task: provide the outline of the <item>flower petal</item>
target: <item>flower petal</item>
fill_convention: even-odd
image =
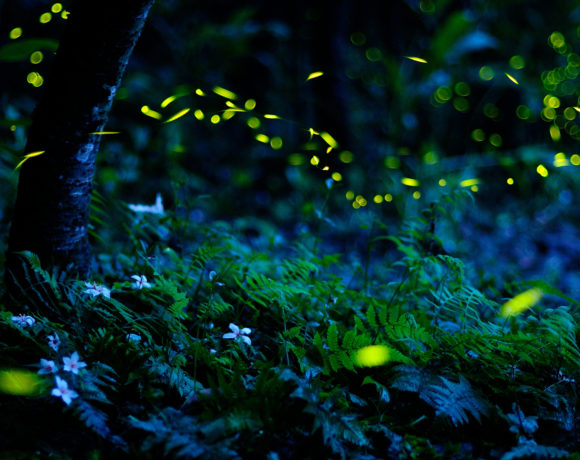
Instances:
[[[234,339],[238,336],[234,333],[227,333],[223,335],[223,338],[226,339]]]
[[[248,337],[243,335],[239,337],[247,344],[251,346],[251,339]]]
[[[240,330],[238,326],[232,323],[230,323],[229,326],[230,330],[235,334],[239,334]]]
[[[247,328],[243,328],[240,330],[241,334],[243,334],[247,335],[251,334],[251,329]]]

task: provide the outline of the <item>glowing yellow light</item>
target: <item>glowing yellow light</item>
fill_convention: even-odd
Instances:
[[[573,154],[570,158],[570,162],[575,166],[576,166],[580,165],[580,155],[576,154]]]
[[[67,20],[69,16],[70,12],[65,10],[61,12],[61,17],[63,20]]]
[[[483,80],[488,81],[493,79],[495,75],[493,69],[489,66],[482,66],[479,71],[479,77]]]
[[[419,186],[419,181],[415,179],[411,178],[404,177],[401,179],[401,183],[405,185],[415,187]]]
[[[338,143],[337,142],[329,133],[325,132],[321,132],[320,135],[323,140],[331,147],[333,148],[337,148],[338,147]]]
[[[367,201],[366,200],[362,195],[357,195],[355,198],[356,202],[359,202],[357,203],[362,204],[362,203]]]
[[[261,124],[261,121],[256,117],[252,117],[248,119],[247,123],[250,128],[255,129],[259,128]]]
[[[197,120],[203,120],[205,116],[203,111],[199,109],[197,109],[194,111],[194,115]]]
[[[468,179],[461,181],[459,185],[462,187],[469,187],[473,185],[476,185],[480,183],[480,180],[477,178],[470,178],[472,179]]]
[[[494,133],[490,135],[489,140],[490,144],[495,147],[499,147],[503,144],[503,140],[501,136],[502,135],[496,134],[498,133]]]
[[[12,39],[16,39],[22,36],[23,30],[22,28],[18,27],[13,29],[9,32],[9,38]]]
[[[320,77],[325,73],[321,71],[317,71],[309,74],[306,80],[307,81]]]
[[[27,76],[27,82],[31,84],[31,85],[35,87],[39,87],[43,85],[44,80],[42,76],[37,72],[30,72]]]
[[[545,107],[541,112],[542,117],[546,120],[554,120],[556,117],[556,112],[553,108],[549,107]]]
[[[390,351],[388,347],[384,345],[371,345],[360,349],[355,353],[354,360],[357,365],[361,367],[373,367],[380,366],[388,362],[390,358]]]
[[[267,119],[280,119],[280,117],[274,114],[264,114],[263,117]]]
[[[30,62],[33,64],[39,64],[43,59],[43,53],[40,51],[34,51],[30,56]]]
[[[358,202],[354,201],[352,202],[352,206],[354,209],[358,209],[360,208],[360,204]]]
[[[554,124],[550,126],[549,130],[550,136],[554,142],[557,142],[561,140],[561,133],[559,127],[555,124]]]
[[[511,67],[517,70],[521,69],[525,67],[525,61],[523,57],[519,55],[515,55],[510,58],[509,63]]]
[[[288,156],[288,163],[293,166],[298,166],[304,164],[306,160],[304,155],[299,153],[293,153]]]
[[[376,194],[373,199],[374,203],[379,204],[383,202],[384,200],[383,196]]]
[[[45,24],[51,21],[52,17],[52,14],[48,12],[44,13],[40,16],[39,21],[40,23]]]
[[[23,158],[17,165],[14,169],[14,170],[18,170],[27,160],[31,158],[36,157],[45,153],[44,149],[43,151],[38,151],[29,153],[24,155]]]
[[[385,193],[384,198],[386,202],[391,202],[393,200],[393,196],[390,194],[386,194]]]
[[[282,149],[283,141],[280,137],[273,137],[270,141],[270,146],[275,150],[279,150],[281,147]]]
[[[173,95],[168,97],[161,102],[160,107],[163,108],[167,107],[170,103],[177,99],[177,96]]]
[[[481,129],[476,129],[472,131],[472,139],[476,141],[477,142],[482,142],[485,140],[486,136],[485,132]]]
[[[310,162],[313,166],[317,166],[321,160],[316,156],[315,155],[311,157]]]
[[[169,123],[174,121],[186,115],[192,109],[188,108],[185,108],[175,114],[163,122],[165,123]]]
[[[211,116],[210,121],[213,124],[218,124],[221,120],[221,119],[220,115],[216,114],[215,114]]]
[[[345,196],[347,200],[353,200],[355,196],[354,192],[351,190],[350,190],[346,192]]]
[[[514,183],[514,179],[510,177],[506,179],[506,181],[508,185],[513,185]]]
[[[0,392],[12,395],[29,396],[38,395],[42,392],[43,380],[34,372],[18,369],[4,369],[0,371]]]
[[[199,96],[206,96],[205,92],[202,89],[198,88],[195,90],[195,94]]]
[[[580,112],[580,107],[574,106],[573,108],[575,111]]]
[[[54,3],[51,8],[52,13],[60,13],[63,9],[63,5],[60,3]]]
[[[329,166],[325,166],[321,169],[324,171],[329,171]]]
[[[96,132],[91,132],[88,134],[93,135],[113,135],[120,134],[120,132],[116,131],[94,131]]]
[[[502,307],[499,315],[505,318],[518,315],[524,311],[530,308],[539,302],[543,295],[543,293],[540,289],[534,288],[519,294],[506,302]]]
[[[447,181],[445,179],[441,179],[438,181],[438,185],[442,187],[445,187],[447,185]]]
[[[519,85],[519,82],[511,75],[509,73],[505,73],[506,77],[515,84],[518,85]]]
[[[560,167],[569,166],[570,164],[564,153],[560,152],[560,153],[555,154],[553,163],[554,167]]]
[[[550,98],[549,96],[547,106],[554,108],[559,108],[561,104],[560,100],[558,97],[552,96]]]
[[[539,164],[536,169],[537,173],[543,177],[547,177],[549,174],[548,170],[541,164]]]
[[[424,63],[425,65],[428,61],[422,58],[414,56],[404,56],[405,58],[419,63]]]
[[[336,172],[332,173],[331,177],[334,181],[338,182],[342,181],[342,176],[339,172]]]
[[[340,152],[339,156],[339,160],[344,163],[348,163],[347,164],[352,162],[354,158],[354,155],[349,151],[345,151],[347,150]]]
[[[332,151],[333,147],[329,146],[328,148],[327,146],[326,153],[328,154]]]
[[[472,185],[470,189],[471,189],[471,191],[475,193],[476,192],[478,192],[479,188],[477,185]]]
[[[421,196],[421,193],[418,191],[414,191],[412,195],[414,199],[418,200]]]
[[[550,35],[549,40],[551,44],[554,48],[561,48],[561,47],[565,46],[565,38],[561,32],[555,31]]]
[[[564,117],[567,120],[571,121],[575,119],[576,117],[576,110],[573,110],[575,109],[571,107],[567,107],[564,111],[563,113]]]
[[[224,120],[228,120],[234,117],[236,113],[237,113],[243,110],[235,109],[226,109],[222,114],[222,119]]]
[[[148,107],[150,106],[145,105],[141,107],[141,112],[145,115],[155,119],[161,119],[162,117],[162,115],[160,113],[153,110]]]
[[[10,129],[11,132],[15,132],[17,127],[15,126],[17,125],[11,125],[9,129]]]
[[[309,128],[310,138],[311,138],[311,140],[314,135],[318,135],[321,134],[313,129],[313,128]]]
[[[264,134],[257,134],[255,137],[255,139],[259,142],[264,143],[268,143],[270,142],[270,138],[266,135]]]
[[[244,106],[246,110],[253,110],[256,106],[256,101],[253,99],[249,99],[245,102]]]
[[[214,88],[212,89],[214,93],[227,99],[229,99],[236,100],[238,96],[233,92],[222,87],[218,86],[214,86]]]

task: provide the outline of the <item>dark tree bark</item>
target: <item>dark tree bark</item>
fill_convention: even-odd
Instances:
[[[103,131],[115,95],[128,62],[154,0],[101,0],[97,2],[78,0],[71,5],[69,21],[56,55],[52,72],[47,79],[42,97],[35,110],[25,152],[46,151],[42,155],[31,158],[23,164],[20,175],[17,196],[10,234],[6,265],[7,283],[12,272],[16,277],[22,260],[13,253],[27,249],[37,254],[44,266],[55,266],[66,268],[82,277],[87,277],[90,267],[90,256],[88,240],[88,216],[96,158],[101,136],[89,133]]]

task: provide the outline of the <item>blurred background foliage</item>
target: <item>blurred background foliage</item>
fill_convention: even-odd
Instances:
[[[103,136],[95,189],[108,201],[152,203],[160,191],[167,205],[194,222],[244,217],[248,233],[253,233],[251,217],[265,218],[287,236],[319,228],[321,220],[329,247],[342,251],[369,237],[375,219],[393,229],[454,189],[466,189],[476,200],[456,209],[434,229],[445,250],[474,264],[481,279],[490,286],[524,277],[551,281],[571,295],[580,295],[578,217],[580,110],[580,6],[567,0],[541,1],[504,0],[500,1],[406,0],[364,3],[344,0],[312,2],[216,1],[201,5],[183,0],[157,1],[117,96],[107,129],[119,133]],[[24,150],[27,126],[50,69],[50,64],[71,5],[37,0],[0,0],[0,180],[1,229],[6,233],[18,175],[13,170]]]

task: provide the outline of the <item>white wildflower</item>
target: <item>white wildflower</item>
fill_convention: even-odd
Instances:
[[[140,213],[150,213],[154,214],[163,215],[164,213],[164,208],[162,200],[162,196],[159,192],[156,197],[155,205],[132,204],[128,204],[129,209],[135,212]]]
[[[223,337],[225,339],[230,339],[241,340],[245,342],[246,344],[251,345],[251,340],[248,336],[252,331],[248,328],[243,328],[241,329],[236,325],[230,322],[229,327],[232,332],[224,334]]]

